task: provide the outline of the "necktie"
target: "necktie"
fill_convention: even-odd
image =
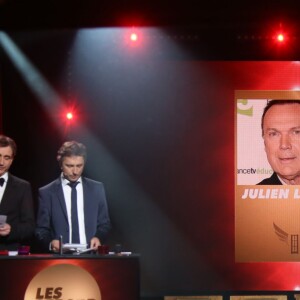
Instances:
[[[69,182],[68,184],[71,188],[71,213],[72,231],[72,243],[80,243],[79,232],[78,216],[77,211],[77,192],[76,187],[79,182]]]
[[[0,178],[0,186],[2,187],[5,181],[5,179],[4,178]]]

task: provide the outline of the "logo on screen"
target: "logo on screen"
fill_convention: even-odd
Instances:
[[[96,281],[90,273],[80,267],[69,264],[59,264],[47,268],[38,273],[31,281],[28,286],[25,295],[24,300],[78,300],[76,299],[85,300],[101,300],[100,290]]]

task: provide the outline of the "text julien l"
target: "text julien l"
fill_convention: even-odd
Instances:
[[[265,189],[259,188],[246,188],[242,196],[242,199],[289,199],[291,195],[293,199],[300,199],[300,190],[297,188],[293,190],[293,191],[288,188],[269,188]]]

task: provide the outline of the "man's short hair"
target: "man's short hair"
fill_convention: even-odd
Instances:
[[[86,160],[87,155],[86,150],[86,146],[81,143],[74,141],[65,141],[60,148],[57,153],[57,159],[61,167],[64,156],[65,157],[78,156],[82,156],[84,159],[85,162]]]
[[[0,135],[0,147],[6,147],[10,146],[12,150],[13,154],[13,159],[16,155],[17,151],[17,147],[15,141],[11,138],[7,136],[3,135]]]
[[[299,100],[295,99],[281,100],[283,99],[274,99],[272,100],[268,100],[263,112],[261,121],[262,135],[262,136],[264,135],[263,128],[264,119],[267,112],[272,106],[277,105],[297,104],[300,104],[300,98]]]

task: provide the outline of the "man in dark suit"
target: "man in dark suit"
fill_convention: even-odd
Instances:
[[[269,163],[274,171],[273,175],[269,178],[267,178],[258,183],[258,185],[300,185],[300,100],[270,100],[264,110],[261,123],[265,149]]]
[[[0,250],[18,250],[19,246],[23,244],[27,244],[32,241],[35,226],[32,193],[30,183],[12,175],[8,172],[12,164],[16,154],[17,149],[16,144],[13,139],[3,135],[0,135],[0,215],[4,215],[7,218],[5,223],[0,225]]]
[[[64,243],[86,244],[91,248],[96,249],[104,242],[111,227],[104,187],[102,183],[81,176],[84,169],[86,158],[86,149],[84,145],[75,141],[69,141],[64,143],[58,151],[57,159],[61,168],[62,172],[60,177],[49,184],[39,189],[39,205],[37,219],[36,237],[42,246],[44,250],[56,252],[60,250],[60,237],[62,236]]]

